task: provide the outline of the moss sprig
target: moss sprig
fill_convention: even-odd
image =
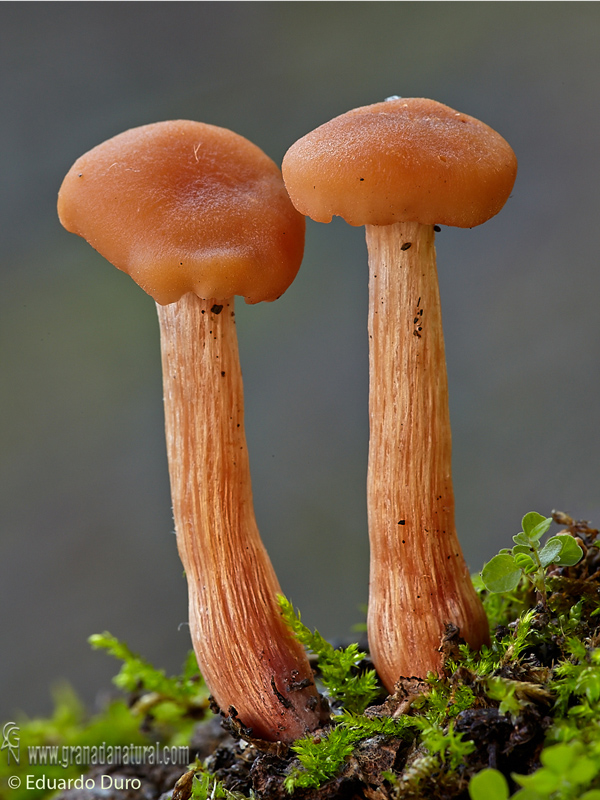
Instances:
[[[360,670],[359,666],[367,654],[359,650],[358,645],[354,643],[347,647],[335,649],[318,631],[312,631],[301,622],[300,612],[295,612],[292,604],[284,596],[279,596],[278,601],[285,622],[296,638],[311,652],[317,657],[321,681],[325,687],[330,698],[344,707],[348,712],[361,713],[377,696],[381,692],[375,671],[372,669]]]
[[[158,669],[130,649],[127,644],[107,632],[90,636],[88,641],[94,649],[103,650],[122,662],[121,670],[113,679],[114,685],[131,695],[131,713],[135,716],[151,720],[154,726],[158,728],[163,737],[174,738],[173,744],[184,743],[189,738],[195,722],[204,718],[209,712],[209,691],[200,673],[194,653],[190,651],[185,660],[181,675],[168,677],[162,669]]]

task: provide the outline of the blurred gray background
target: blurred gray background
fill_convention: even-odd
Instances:
[[[599,447],[600,278],[597,239],[600,202],[600,6],[596,3],[446,3],[362,2],[16,3],[0,3],[0,469],[0,718],[51,711],[51,685],[65,677],[93,709],[97,693],[108,688],[117,664],[88,648],[87,635],[107,629],[167,671],[177,671],[189,646],[186,618],[186,590],[173,539],[164,443],[157,324],[152,300],[78,238],[62,230],[55,215],[56,194],[63,176],[78,155],[126,128],[169,118],[192,118],[231,128],[260,145],[277,163],[296,138],[339,113],[395,95],[431,97],[488,122],[512,144],[520,161],[515,192],[500,215],[474,231],[442,229],[437,242],[450,383],[457,521],[467,560],[474,571],[517,532],[523,513],[557,508],[600,524]],[[367,438],[367,267],[363,232],[338,220],[327,226],[308,222],[305,261],[296,282],[276,304],[248,307],[238,301],[238,329],[246,391],[247,425],[258,523],[283,586],[308,623],[329,636],[345,636],[364,616],[368,568],[365,497]]]

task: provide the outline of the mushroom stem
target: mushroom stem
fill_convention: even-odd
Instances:
[[[410,222],[384,226],[366,225],[370,275],[369,331],[370,343],[370,436],[367,492],[371,558],[368,634],[372,657],[379,675],[390,692],[400,676],[423,676],[441,668],[440,644],[446,622],[459,626],[462,637],[475,649],[490,639],[486,615],[473,587],[456,535],[451,467],[451,435],[445,355],[435,253],[433,226]]]
[[[260,537],[254,515],[250,474],[243,418],[243,391],[234,314],[234,298],[202,300],[190,293],[170,305],[157,305],[161,335],[167,448],[178,549],[187,575],[191,634],[200,669],[215,699],[223,711],[235,716],[259,738],[289,742],[318,726],[319,704],[313,677],[304,649],[291,635],[283,621],[276,601],[281,589]]]

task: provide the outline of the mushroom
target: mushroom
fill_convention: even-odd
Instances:
[[[471,227],[485,222],[502,208],[514,184],[517,165],[512,149],[501,136],[477,120],[434,101],[417,98],[391,98],[387,101],[356,109],[331,120],[297,141],[285,155],[281,169],[290,196],[297,209],[318,222],[328,222],[337,214],[353,226],[365,225],[369,259],[370,433],[367,490],[368,519],[371,555],[368,624],[369,645],[376,669],[390,692],[400,676],[422,676],[441,669],[440,643],[447,622],[456,624],[465,640],[475,649],[490,640],[486,615],[472,585],[456,534],[451,469],[451,440],[446,369],[434,243],[435,224]]]
[[[303,256],[305,220],[291,205],[277,167],[256,145],[226,129],[181,119],[131,129],[95,147],[76,161],[64,179],[58,198],[59,217],[64,227],[82,237],[118,268],[128,273],[157,303],[161,339],[167,448],[178,550],[188,579],[190,634],[202,674],[222,712],[236,718],[255,737],[289,742],[318,726],[322,709],[304,648],[292,637],[281,616],[277,598],[281,591],[255,522],[243,413],[243,393],[234,314],[234,294],[243,295],[248,303],[275,300],[290,286]]]

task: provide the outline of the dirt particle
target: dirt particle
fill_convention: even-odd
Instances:
[[[284,708],[288,709],[292,709],[293,705],[291,701],[284,696],[277,688],[275,681],[274,676],[271,676],[271,687],[274,693],[278,700]]]
[[[291,682],[287,688],[287,692],[295,692],[300,691],[312,685],[312,682],[310,678],[306,678],[299,681],[295,681]]]

